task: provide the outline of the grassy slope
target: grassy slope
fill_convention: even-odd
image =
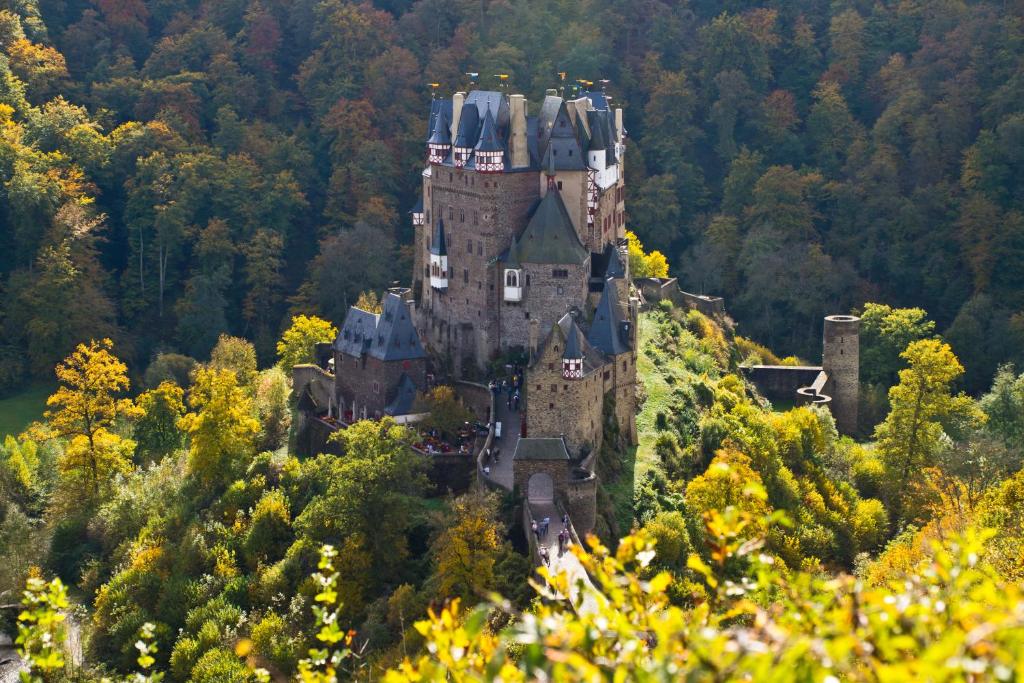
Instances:
[[[623,456],[623,473],[613,482],[606,483],[605,487],[612,500],[613,507],[622,533],[632,526],[634,488],[649,470],[662,467],[654,446],[658,433],[657,418],[659,412],[670,416],[681,408],[677,390],[706,376],[717,377],[722,369],[706,344],[684,327],[668,341],[666,335],[669,316],[662,310],[654,309],[640,315],[638,329],[639,346],[638,363],[638,380],[646,397],[637,416],[638,445]]]
[[[45,406],[46,400],[55,388],[49,382],[37,382],[29,386],[19,393],[0,400],[0,439],[5,435],[17,435],[31,422],[41,419]]]

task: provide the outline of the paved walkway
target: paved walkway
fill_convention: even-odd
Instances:
[[[506,397],[502,392],[496,402],[496,420],[502,423],[502,435],[500,440],[495,440],[492,449],[492,458],[483,463],[490,468],[490,479],[511,492],[514,483],[513,470],[513,458],[520,436],[521,423],[523,408],[522,404],[518,412],[507,408]],[[500,453],[497,463],[493,458],[494,449],[500,449]]]
[[[547,547],[550,560],[549,569],[553,574],[565,573],[569,580],[570,601],[577,611],[593,612],[596,608],[594,595],[596,591],[591,580],[576,555],[569,550],[572,540],[567,543],[565,552],[559,555],[558,535],[562,528],[562,512],[553,502],[529,502],[530,514],[538,523],[546,517],[551,519],[547,536],[540,539],[539,546]],[[581,582],[588,589],[582,602],[579,597]]]

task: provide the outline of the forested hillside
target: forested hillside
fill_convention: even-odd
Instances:
[[[1016,358],[1021,347],[1024,271],[1023,47],[1020,3],[987,2],[609,2],[517,2],[246,0],[23,0],[0,3],[0,283],[0,391],[18,385],[26,374],[44,374],[81,339],[111,335],[134,371],[141,372],[158,349],[205,357],[222,331],[253,339],[264,363],[293,308],[337,320],[360,291],[407,279],[408,210],[417,194],[431,81],[444,93],[468,85],[464,72],[478,72],[483,87],[497,87],[496,73],[536,103],[546,89],[579,79],[608,80],[607,89],[626,110],[628,221],[648,246],[664,252],[687,287],[725,295],[742,331],[782,352],[814,356],[820,316],[876,300],[927,308],[965,363],[969,389],[983,390],[999,361]]]

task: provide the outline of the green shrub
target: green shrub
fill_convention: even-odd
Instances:
[[[270,612],[252,628],[251,636],[256,652],[270,661],[283,671],[289,672],[294,670],[298,659],[298,646],[294,638],[288,632],[285,620],[278,614]]]
[[[857,502],[853,519],[853,533],[859,551],[871,551],[876,549],[884,540],[888,532],[889,518],[886,510],[881,501],[874,499],[865,499]]]
[[[245,554],[252,566],[262,560],[275,561],[283,556],[292,538],[291,522],[287,498],[278,489],[265,493],[258,503],[253,513],[250,527],[244,543]]]

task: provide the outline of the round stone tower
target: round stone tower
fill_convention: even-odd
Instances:
[[[846,315],[832,315],[825,317],[824,322],[822,365],[829,378],[827,393],[832,396],[831,409],[839,431],[844,434],[855,434],[858,422],[859,378],[859,335],[860,317]]]

